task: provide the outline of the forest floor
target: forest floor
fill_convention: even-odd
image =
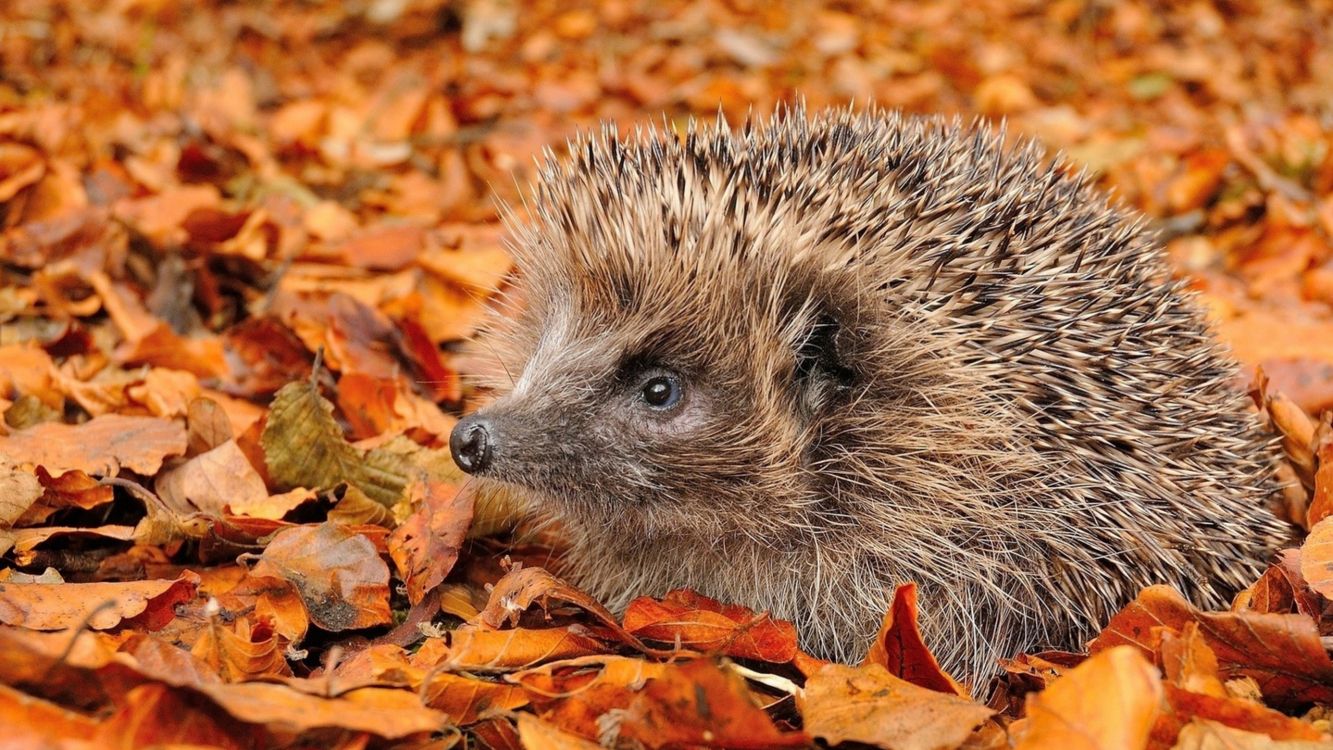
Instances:
[[[1315,748],[1333,744],[1333,430],[1318,416],[1333,403],[1333,1],[943,0],[938,2],[378,0],[285,3],[274,0],[6,0],[0,4],[0,629],[0,720],[5,748],[215,747],[390,748],[800,747],[844,742],[887,748]],[[1147,588],[1081,654],[1035,653],[1007,662],[995,688],[962,686],[941,671],[917,632],[915,589],[902,587],[862,665],[829,665],[800,652],[791,625],[687,592],[637,600],[621,618],[543,569],[544,549],[507,543],[500,509],[474,506],[447,454],[448,430],[475,399],[460,349],[511,270],[497,213],[532,181],[535,155],[599,121],[673,126],[722,111],[733,124],[800,96],[811,110],[854,102],[998,122],[1059,152],[1150,219],[1176,271],[1198,290],[1290,458],[1285,512],[1309,533],[1225,612],[1199,612],[1166,587]]]

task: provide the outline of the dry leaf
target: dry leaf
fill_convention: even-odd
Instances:
[[[285,579],[296,587],[309,612],[311,621],[324,630],[335,632],[372,627],[390,622],[389,597],[389,571],[370,540],[334,522],[314,526],[299,526],[279,531],[268,544],[251,574],[258,577],[270,576]]]
[[[1133,648],[1122,646],[1101,651],[1041,692],[1028,697],[1025,722],[1014,730],[1017,739],[1015,750],[1056,747],[1066,750],[1102,750],[1109,748],[1128,750],[1146,747],[1150,732],[1162,710],[1163,688],[1156,669]]]
[[[119,583],[0,583],[0,622],[36,630],[64,630],[72,628],[87,627],[97,630],[113,628],[129,620],[150,631],[164,627],[175,615],[174,606],[193,598],[199,581],[198,575],[187,571],[174,581],[162,580]]]
[[[47,423],[0,437],[0,454],[8,455],[14,461],[41,465],[52,473],[78,470],[93,475],[114,475],[122,468],[147,476],[155,475],[166,457],[183,454],[186,447],[186,431],[179,423],[158,418],[104,415],[78,425]]]
[[[967,698],[918,686],[895,676],[879,663],[869,662],[859,667],[830,664],[823,667],[807,681],[801,708],[807,733],[835,745],[849,741],[898,750],[941,750],[960,746],[994,711]]]
[[[196,510],[220,516],[227,506],[235,514],[246,514],[251,507],[265,502],[270,497],[261,478],[234,440],[230,440],[177,466],[159,474],[155,488],[159,496],[179,513],[186,514]]]
[[[1328,600],[1333,600],[1333,517],[1321,520],[1312,527],[1300,550],[1300,572],[1310,588]]]
[[[659,601],[646,596],[635,600],[627,607],[624,618],[624,630],[643,639],[681,645],[700,652],[717,652],[732,656],[776,663],[790,662],[797,654],[796,630],[791,624],[737,605],[726,605],[689,590],[670,591]]]
[[[388,544],[391,558],[407,586],[409,601],[413,604],[420,602],[427,592],[440,584],[456,562],[472,516],[472,494],[459,492],[457,487],[435,482],[417,482],[408,489],[408,496],[416,508],[408,518],[389,535]]]
[[[968,698],[968,691],[944,672],[922,638],[917,621],[917,590],[914,582],[897,586],[892,603],[884,618],[879,631],[862,663],[883,665],[891,674],[919,686]]]

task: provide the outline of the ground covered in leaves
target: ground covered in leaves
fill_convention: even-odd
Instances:
[[[1333,6],[1326,0],[1198,2],[867,2],[400,0],[305,1],[9,0],[0,5],[0,716],[4,748],[265,747],[392,748],[793,747],[846,743],[887,748],[1328,748],[1333,679],[1333,431],[1320,415],[1333,401]],[[1065,153],[1153,219],[1179,272],[1193,279],[1239,358],[1291,459],[1285,512],[1310,532],[1225,612],[1198,612],[1167,587],[1146,589],[1081,653],[1018,656],[992,690],[962,687],[940,671],[915,629],[915,589],[902,587],[862,665],[828,665],[799,652],[790,625],[685,591],[637,600],[621,618],[556,577],[549,549],[506,542],[504,513],[463,493],[444,444],[457,414],[474,401],[459,348],[509,271],[496,209],[530,179],[533,153],[602,118],[625,125],[723,111],[736,120],[799,94],[814,108],[870,97],[891,108],[995,117]]]

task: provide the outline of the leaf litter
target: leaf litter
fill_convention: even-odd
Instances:
[[[1333,9],[1327,3],[968,2],[769,5],[744,2],[538,2],[195,3],[188,14],[171,3],[13,0],[0,7],[0,606],[0,717],[9,747],[148,747],[504,748],[872,746],[886,748],[1315,748],[1333,744],[1333,421],[1333,136],[1327,103],[1333,99]],[[511,270],[496,209],[532,179],[532,155],[603,118],[623,124],[764,110],[799,93],[813,108],[869,98],[911,111],[988,115],[1063,152],[1154,222],[1176,270],[1202,295],[1221,337],[1256,376],[1251,388],[1289,456],[1282,512],[1307,530],[1227,612],[1200,612],[1166,586],[1143,590],[1082,653],[1017,654],[993,686],[960,685],[941,669],[918,631],[915,587],[901,586],[862,664],[830,665],[801,652],[791,624],[686,590],[636,599],[621,618],[560,577],[557,533],[515,529],[504,498],[475,496],[448,460],[447,435],[458,413],[485,396],[462,376],[486,373],[487,357],[459,345],[479,327]]]

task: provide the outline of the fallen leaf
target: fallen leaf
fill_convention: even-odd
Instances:
[[[155,488],[159,496],[180,514],[197,511],[219,516],[229,505],[233,513],[245,515],[250,507],[267,501],[269,496],[263,480],[233,440],[228,440],[218,446],[158,475]]]
[[[1276,741],[1264,734],[1246,731],[1203,719],[1197,719],[1182,729],[1173,750],[1326,750],[1329,746],[1328,740],[1310,741],[1298,741],[1292,740]]]
[[[517,726],[523,747],[529,750],[600,750],[601,745],[563,731],[531,714],[523,713],[518,715]]]
[[[282,732],[308,732],[322,728],[338,728],[369,733],[376,736],[394,739],[422,732],[443,731],[449,724],[448,716],[424,706],[416,694],[398,689],[370,687],[356,689],[334,697],[318,696],[295,690],[284,684],[246,682],[235,684],[204,685],[196,688],[237,720],[269,727]]]
[[[103,630],[115,627],[131,619],[136,626],[149,630],[157,630],[163,627],[175,616],[173,607],[194,597],[199,580],[197,575],[187,571],[174,581],[162,580],[115,583],[70,583],[50,584],[0,583],[0,622],[36,630],[63,630],[82,627]]]
[[[97,722],[90,717],[20,691],[7,685],[0,684],[0,725],[4,725],[6,748],[80,747],[79,743],[91,743],[98,730]]]
[[[797,654],[796,631],[790,623],[774,619],[766,613],[760,614],[739,605],[727,605],[689,590],[677,590],[668,593],[660,600],[642,596],[629,604],[624,615],[624,629],[639,638],[684,646],[700,652],[718,652],[732,656],[776,663],[789,663]]]
[[[28,511],[32,504],[42,497],[44,490],[42,484],[32,471],[19,468],[9,456],[0,452],[0,527],[11,526]]]
[[[469,625],[462,625],[449,632],[449,647],[436,663],[453,671],[500,672],[529,668],[548,662],[605,653],[609,650],[606,644],[595,638],[582,626],[533,629],[519,628],[492,630]]]
[[[1333,743],[1333,738],[1317,729],[1309,722],[1287,716],[1258,702],[1229,696],[1203,695],[1168,684],[1164,686],[1168,712],[1160,716],[1153,730],[1153,738],[1163,740],[1162,744],[1179,741],[1179,735],[1186,723],[1204,719],[1239,729],[1260,732],[1269,737],[1280,740],[1321,740]]]
[[[0,437],[0,454],[8,455],[14,461],[41,465],[52,473],[79,470],[91,475],[115,475],[123,468],[147,476],[156,475],[166,457],[183,454],[186,447],[186,431],[180,423],[152,417],[136,417],[110,414],[97,417],[79,425],[47,423]]]
[[[1145,748],[1154,724],[1162,710],[1163,688],[1156,669],[1134,648],[1122,646],[1103,649],[1040,693],[1028,695],[1025,721],[1013,730],[1016,737],[1015,750],[1057,747],[1066,750],[1089,750]]]
[[[967,690],[945,673],[925,643],[918,626],[917,589],[913,582],[896,587],[893,601],[883,620],[879,631],[862,664],[880,664],[892,674],[921,687],[970,698]]]
[[[553,600],[567,603],[584,610],[616,634],[626,643],[645,653],[664,656],[672,654],[651,648],[623,628],[607,608],[585,593],[539,567],[525,567],[512,570],[495,584],[486,606],[480,614],[480,621],[491,628],[501,628],[507,624],[517,624],[522,614],[536,602],[544,611],[549,612]]]
[[[761,748],[804,747],[809,744],[805,733],[783,731],[753,702],[743,679],[731,671],[725,671],[705,658],[668,666],[661,676],[648,682],[621,715],[618,730],[618,739],[638,742],[649,748],[700,745],[727,748]]]
[[[257,623],[247,618],[242,617],[226,624],[218,618],[210,618],[190,650],[190,654],[229,682],[234,682],[272,676],[284,676],[292,673],[283,653],[285,645],[271,626],[261,621]]]
[[[1312,527],[1300,550],[1300,572],[1310,588],[1328,600],[1333,600],[1333,517],[1322,519]]]
[[[880,664],[868,662],[858,667],[833,664],[824,666],[807,680],[804,694],[799,702],[806,730],[812,736],[834,745],[845,742],[854,742],[899,750],[931,750],[957,747],[994,713],[992,709],[953,694],[917,686],[894,675]]]
[[[284,386],[275,397],[261,439],[265,454],[269,476],[284,489],[307,487],[320,490],[329,489],[343,482],[357,486],[370,497],[387,505],[401,497],[407,479],[398,460],[379,452],[364,453],[347,442],[332,415],[333,405],[320,396],[310,381],[298,381]]]
[[[1200,633],[1198,623],[1190,622],[1185,624],[1180,634],[1170,632],[1162,634],[1160,651],[1164,675],[1168,682],[1190,692],[1217,697],[1226,697],[1227,693],[1219,674],[1217,658]]]
[[[461,725],[472,724],[494,715],[503,715],[529,704],[529,698],[521,687],[501,682],[493,682],[446,672],[440,672],[432,675],[421,691],[426,705],[447,715],[454,724]]]
[[[258,577],[270,576],[287,580],[296,587],[309,612],[311,621],[321,628],[331,632],[360,629],[386,624],[392,620],[389,605],[389,571],[371,541],[339,524],[326,523],[315,526],[299,526],[280,530],[268,544],[251,573]]]
[[[99,725],[95,739],[99,747],[160,747],[166,744],[197,747],[202,746],[224,750],[242,750],[270,743],[274,740],[263,727],[234,721],[228,714],[193,693],[160,684],[144,684],[133,688],[121,698],[115,711]]]
[[[1164,627],[1179,633],[1188,622],[1198,622],[1200,632],[1211,650],[1216,654],[1223,679],[1247,676],[1257,681],[1266,699],[1279,705],[1312,701],[1333,702],[1333,663],[1321,644],[1316,623],[1305,615],[1265,614],[1250,612],[1201,612],[1184,600],[1179,593],[1167,586],[1154,586],[1143,590],[1136,600],[1116,614],[1089,647],[1093,654],[1122,645],[1131,645],[1150,658],[1156,653],[1160,639],[1153,629]]]
[[[436,482],[416,482],[408,488],[407,496],[415,509],[409,517],[390,534],[387,541],[392,561],[407,585],[408,599],[413,604],[420,602],[427,592],[441,583],[457,561],[472,516],[473,506],[471,493],[460,493],[457,487]]]

